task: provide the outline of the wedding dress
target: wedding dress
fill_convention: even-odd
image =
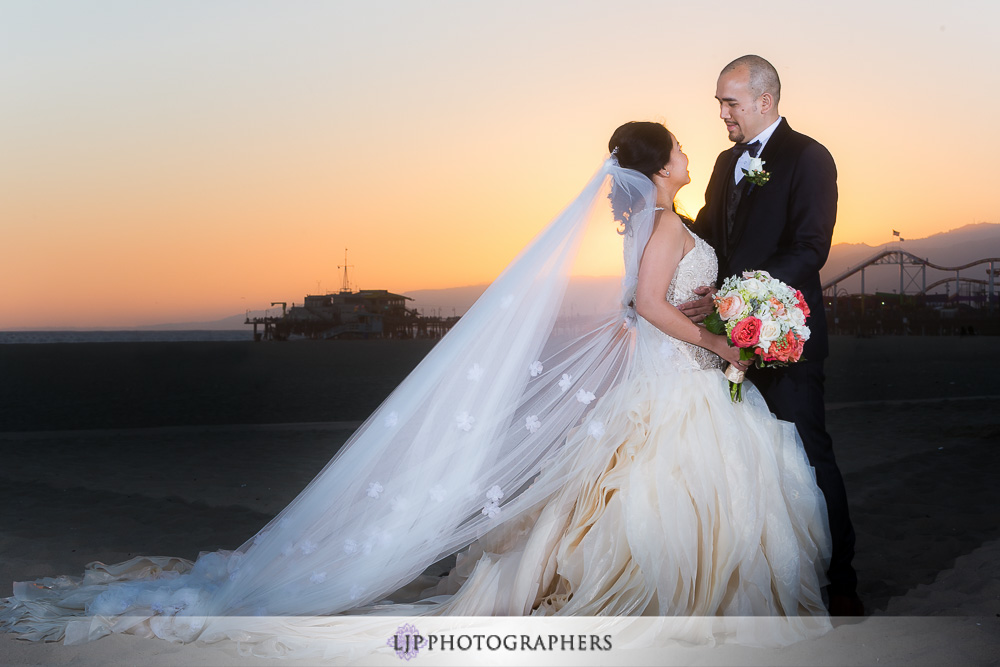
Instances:
[[[629,377],[607,393],[569,438],[582,440],[573,476],[540,509],[515,526],[501,525],[460,556],[457,567],[437,589],[452,595],[437,612],[475,616],[503,614],[750,616],[825,614],[818,584],[828,549],[825,506],[793,425],[773,419],[758,391],[748,388],[744,402],[732,404],[720,357],[702,348],[671,338],[641,317],[636,317],[636,356]],[[694,233],[695,247],[682,258],[665,298],[675,306],[693,299],[695,288],[712,282],[718,270],[714,250]],[[600,456],[587,457],[589,439],[610,443]]]
[[[2,627],[31,639],[88,641],[116,631],[181,641],[234,639],[274,654],[335,628],[337,615],[597,615],[826,617],[820,593],[830,546],[824,501],[793,425],[773,419],[757,390],[747,386],[743,403],[732,403],[717,355],[665,335],[631,309],[641,255],[655,219],[655,189],[645,176],[619,167],[612,156],[577,197],[519,256],[302,493],[252,539],[232,552],[203,553],[195,563],[176,558],[142,557],[116,565],[90,564],[83,579],[61,577],[18,583],[0,608]],[[567,337],[556,319],[566,316],[566,287],[589,233],[615,231],[605,199],[610,198],[624,246],[624,277],[620,302],[596,316],[602,321],[575,337]],[[694,248],[682,258],[665,298],[674,305],[692,299],[694,288],[713,281],[718,267],[712,247],[696,236]],[[429,565],[457,551],[456,565],[448,575],[433,583],[420,575]],[[294,616],[327,618],[295,626]]]

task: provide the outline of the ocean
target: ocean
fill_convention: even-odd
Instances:
[[[0,331],[0,344],[42,344],[65,343],[82,343],[191,342],[218,342],[237,341],[241,342],[252,341],[253,337],[250,328],[241,330],[123,330],[87,331],[67,330],[33,331]]]

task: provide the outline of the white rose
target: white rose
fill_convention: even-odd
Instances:
[[[763,343],[769,343],[774,341],[781,337],[781,326],[776,320],[763,320],[760,329],[760,346],[766,349],[767,346]]]
[[[804,326],[806,321],[806,317],[801,309],[797,307],[793,307],[786,309],[786,311],[793,326],[798,327]]]
[[[756,278],[752,277],[743,281],[742,287],[745,292],[751,296],[758,299],[762,298],[767,294],[767,290],[764,284]]]
[[[760,158],[755,157],[750,159],[749,166],[749,170],[751,173],[763,171],[763,167],[764,163]]]

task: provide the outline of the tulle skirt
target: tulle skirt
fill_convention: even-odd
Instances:
[[[593,436],[588,424],[600,423],[604,433],[591,451],[603,453],[590,462],[582,446],[575,479],[530,515],[496,528],[458,556],[456,568],[433,592],[451,596],[435,612],[465,615],[494,615],[825,616],[821,593],[830,547],[825,504],[793,425],[774,419],[757,390],[747,385],[744,402],[732,404],[726,380],[718,369],[686,372],[682,382],[675,377],[642,372],[612,390],[571,437]]]

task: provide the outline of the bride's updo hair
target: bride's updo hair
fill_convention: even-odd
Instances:
[[[615,155],[621,167],[635,170],[650,178],[669,162],[673,146],[673,140],[669,131],[665,126],[659,123],[640,121],[633,121],[618,127],[614,132],[609,142],[609,151]]]
[[[652,180],[652,176],[669,163],[674,146],[674,141],[670,132],[663,124],[643,121],[633,121],[616,128],[609,142],[609,150],[617,160],[620,167],[637,171]],[[615,181],[609,194],[614,219],[624,226],[618,233],[623,233],[627,230],[632,213],[632,208],[637,205],[632,193],[625,188],[620,187]],[[676,204],[672,204],[671,209],[680,216],[685,223],[692,224],[692,220],[685,214],[677,210]]]

